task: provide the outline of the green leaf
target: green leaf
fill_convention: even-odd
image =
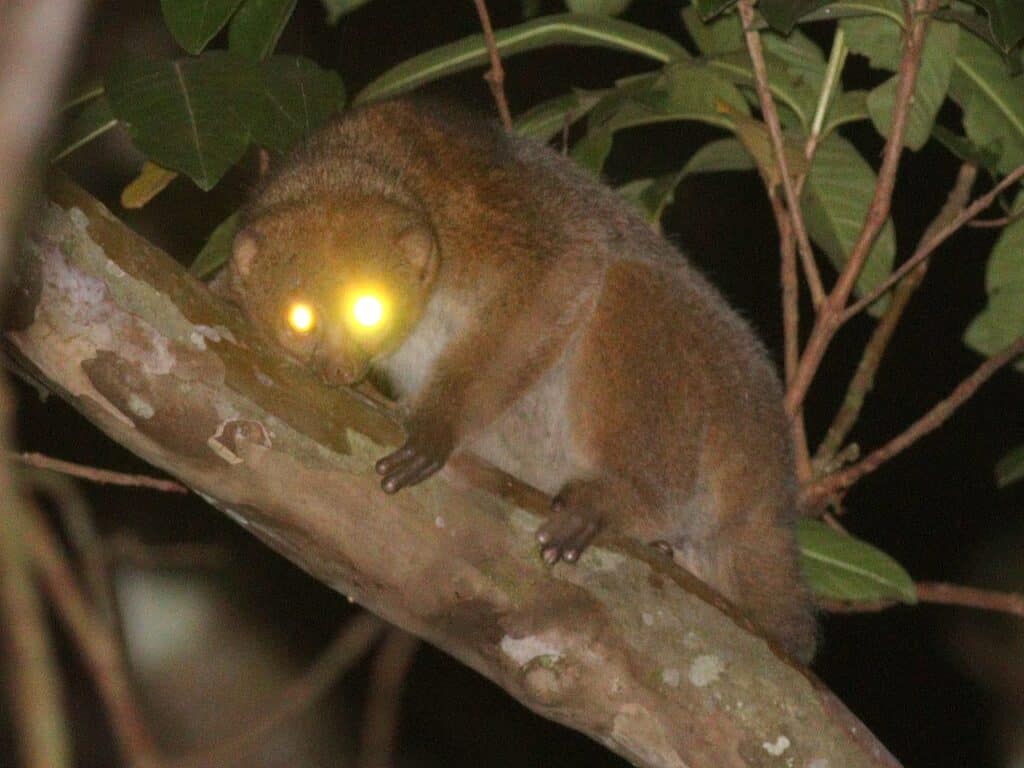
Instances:
[[[967,135],[976,145],[984,147],[1000,142],[1003,150],[997,166],[1003,174],[1024,163],[1024,77],[1012,77],[1002,56],[971,34],[960,35],[954,72],[950,85],[950,96],[964,109],[963,123]]]
[[[999,44],[1004,52],[1008,52],[1024,38],[1024,8],[1019,0],[968,0],[973,4],[983,9],[987,15],[993,39]]]
[[[596,174],[600,174],[611,149],[613,141],[611,131],[603,128],[590,131],[573,146],[570,155],[578,164]]]
[[[744,50],[745,46],[741,22],[737,14],[733,13],[719,16],[711,20],[703,20],[694,6],[688,6],[682,10],[682,18],[686,29],[701,53],[706,56],[714,56]]]
[[[631,5],[631,0],[565,0],[568,10],[574,13],[587,13],[616,16],[624,12]]]
[[[106,79],[106,89],[113,112],[125,125],[135,145],[158,165],[188,174],[203,190],[209,190],[242,155],[250,142],[247,124],[232,106],[239,92],[251,92],[254,88],[254,66],[228,52],[211,52],[193,59],[128,63],[111,68]]]
[[[814,69],[814,61],[806,57],[799,68],[792,66],[789,62],[770,50],[769,35],[763,35],[765,46],[764,56],[769,80],[769,87],[776,100],[790,109],[805,130],[809,128],[817,104],[818,90],[808,79],[816,80],[819,88],[824,74],[824,60],[820,59],[820,71],[814,76],[808,77],[808,73]],[[755,80],[749,54],[745,49],[708,58],[709,66],[732,82],[753,89]],[[789,54],[796,55],[797,47],[786,48]],[[822,53],[816,49],[819,57]]]
[[[258,109],[252,110],[251,129],[253,140],[258,144],[284,152],[302,140],[307,139],[345,104],[345,91],[341,78],[334,72],[322,69],[308,59],[290,56],[274,56],[261,67],[262,83]]]
[[[104,94],[88,102],[74,118],[70,120],[64,131],[57,149],[51,161],[55,163],[68,155],[75,150],[96,138],[117,125],[117,120],[111,110],[109,102]]]
[[[867,57],[872,68],[893,71],[897,69],[901,53],[902,28],[900,21],[893,21],[891,17],[874,15],[848,18],[843,18],[840,23],[845,35],[845,42],[851,52]]]
[[[334,26],[342,16],[368,3],[371,0],[320,0],[327,13],[327,23]]]
[[[269,56],[273,51],[296,6],[296,0],[245,0],[230,23],[228,37],[229,49],[254,61],[261,61]]]
[[[886,17],[902,27],[904,20],[904,14],[899,0],[837,0],[820,9],[809,13],[801,18],[804,23],[815,21],[831,21],[844,18],[878,15]]]
[[[537,18],[519,25],[496,31],[495,38],[498,50],[505,57],[523,52],[556,45],[568,45],[582,47],[601,47],[633,53],[664,63],[690,57],[683,47],[670,38],[660,33],[616,19],[590,15],[562,14]],[[429,82],[488,63],[488,51],[482,33],[431,50],[407,60],[386,72],[368,85],[355,99],[357,103],[386,97],[410,90]]]
[[[731,83],[700,61],[684,59],[667,66],[659,73],[621,83],[594,107],[590,116],[590,123],[615,131],[630,127],[670,121],[695,120],[730,130],[734,126],[733,115],[748,115],[749,110],[741,94]]]
[[[998,140],[993,141],[990,145],[982,147],[976,144],[966,137],[954,133],[937,123],[933,127],[932,136],[944,147],[962,161],[973,163],[984,169],[993,177],[999,176],[997,169],[998,161],[1002,153],[1002,142]]]
[[[1004,487],[1018,481],[1024,479],[1024,444],[1017,447],[1000,459],[995,468],[996,481],[999,487]]]
[[[263,145],[283,151],[318,127],[342,102],[344,95],[337,75],[317,69],[313,63],[301,58],[278,56],[260,66],[227,51],[210,51],[198,57],[173,61],[134,62],[111,68],[106,80],[106,90],[114,115],[124,123],[137,147],[158,165],[187,174],[205,191],[213,187],[225,172],[240,158],[253,138]]]
[[[959,27],[953,23],[933,21],[930,26],[922,55],[921,64],[907,121],[904,145],[913,150],[919,150],[929,139],[936,116],[946,97],[954,65],[954,58],[949,52],[956,50],[959,34]],[[894,76],[873,90],[868,97],[868,109],[876,128],[882,136],[889,136],[897,86],[897,77]]]
[[[830,599],[851,602],[872,602],[893,600],[909,604],[917,603],[916,587],[904,568],[890,556],[866,542],[835,530],[820,521],[804,519],[798,523],[797,535],[803,573],[815,594]]]
[[[868,92],[861,90],[842,92],[830,106],[823,130],[823,136],[828,136],[839,127],[846,124],[863,120],[869,119],[868,104]]]
[[[231,215],[216,227],[199,253],[189,268],[189,272],[198,279],[204,279],[212,275],[226,264],[231,254],[233,241],[239,225],[239,217],[236,213]]]
[[[770,26],[784,34],[789,34],[798,19],[805,15],[813,12],[826,5],[830,4],[831,0],[760,0],[758,8]]]
[[[694,5],[702,18],[708,19],[726,10],[735,4],[736,0],[693,0]]]
[[[802,203],[809,235],[825,252],[838,271],[843,268],[862,229],[876,185],[876,174],[851,143],[835,133],[819,145],[809,173]],[[891,219],[886,222],[858,280],[855,289],[858,295],[868,293],[890,274],[895,254],[895,236]],[[868,311],[877,314],[884,310],[888,299],[884,297],[870,306]]]
[[[687,162],[680,173],[681,177],[702,173],[734,171],[744,171],[755,170],[756,166],[753,158],[748,151],[738,139],[732,138],[725,138],[709,142],[702,146]]]
[[[642,212],[649,223],[656,226],[666,207],[672,203],[677,186],[688,175],[707,172],[752,170],[756,167],[750,154],[737,139],[727,138],[710,142],[699,149],[679,172],[653,178],[637,179],[618,188],[618,192]]]
[[[586,91],[579,90],[553,98],[538,105],[518,117],[514,123],[514,130],[521,135],[533,137],[548,141],[561,133],[566,125],[574,123],[589,113],[607,91]]]
[[[1019,338],[1024,335],[1024,218],[1018,218],[1003,229],[989,257],[985,280],[988,301],[985,307],[968,326],[964,337],[967,345],[984,355],[990,356],[999,352]],[[1013,207],[1014,212],[1020,211],[1024,205],[1024,190],[1017,197]],[[1024,371],[1024,359],[1016,363],[1017,370]]]
[[[165,21],[174,38],[184,49],[193,54],[199,54],[214,36],[223,28],[243,0],[161,0],[161,6]]]

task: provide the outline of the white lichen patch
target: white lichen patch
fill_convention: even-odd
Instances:
[[[691,630],[686,632],[683,638],[684,646],[688,649],[692,650],[701,646],[703,642],[699,635],[695,632]]]
[[[654,625],[654,616],[647,612],[643,612],[641,616],[642,622],[645,626],[650,627]]]
[[[583,558],[586,558],[594,569],[598,571],[612,571],[617,570],[623,566],[628,560],[624,556],[606,549],[590,547],[583,553]]]
[[[530,635],[520,638],[516,638],[506,635],[501,639],[500,648],[505,654],[520,666],[524,666],[536,659],[540,659],[550,662],[555,662],[561,659],[564,654],[561,645],[549,639],[535,635]]]
[[[154,407],[146,400],[136,393],[131,393],[128,400],[128,409],[136,416],[143,419],[149,419],[153,417],[155,413]]]
[[[237,343],[233,335],[230,330],[221,326],[214,327],[203,325],[195,325],[189,336],[191,343],[198,348],[202,350],[206,349],[206,340],[216,343],[224,341],[229,341],[232,343]]]
[[[261,385],[268,387],[274,386],[274,380],[258,368],[254,366],[254,373],[257,380]]]
[[[667,668],[662,670],[661,679],[664,684],[674,688],[678,687],[681,679],[681,673],[679,669],[675,668]]]
[[[541,520],[540,516],[529,512],[521,508],[517,507],[512,510],[510,517],[510,521],[515,529],[533,534],[541,524]]]
[[[777,757],[782,755],[791,745],[790,741],[785,735],[780,735],[774,743],[768,742],[762,743],[763,749],[771,755]]]
[[[127,274],[119,265],[112,261],[108,261],[105,267],[106,272],[116,278],[123,278]]]
[[[439,515],[435,517],[435,526],[440,529],[445,528],[446,524],[445,519]]]
[[[709,654],[705,654],[697,657],[691,664],[688,673],[688,679],[695,687],[704,687],[718,680],[725,666],[723,661],[717,656]]]

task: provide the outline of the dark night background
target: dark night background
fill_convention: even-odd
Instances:
[[[1018,695],[1016,714],[969,672],[976,633],[1004,639],[1004,656],[990,666],[1021,669],[1024,623],[941,607],[914,607],[869,614],[825,617],[822,648],[813,669],[908,767],[1007,767],[1000,755],[1000,723],[1021,719],[1024,693]],[[991,473],[996,460],[1024,440],[1021,374],[1004,369],[939,430],[860,483],[848,498],[847,527],[896,557],[915,578],[1024,588],[1024,483],[998,490]],[[585,737],[537,718],[493,686],[434,649],[424,648],[416,658],[403,697],[400,765],[584,766],[625,764]],[[197,497],[173,497],[140,490],[111,490],[91,486],[85,489],[104,532],[129,530],[146,542],[211,542],[231,549],[231,567],[218,576],[230,584],[239,607],[268,617],[301,657],[310,660],[352,610],[346,601],[264,548]],[[960,340],[966,325],[984,304],[984,261],[994,237],[991,230],[965,230],[942,248],[895,336],[853,439],[869,450],[893,436],[943,397],[981,362]],[[758,329],[779,361],[782,355],[777,239],[762,186],[752,173],[690,177],[680,188],[663,222],[665,232],[689,253]],[[341,73],[350,96],[387,68],[418,52],[479,30],[470,0],[376,0],[327,28],[318,2],[302,0],[278,49],[309,56]],[[66,165],[78,179],[142,231],[187,263],[210,231],[243,198],[245,181],[231,178],[208,198],[181,179],[139,214],[126,215],[115,199],[134,169],[86,148]],[[574,86],[595,88],[650,67],[649,61],[596,49],[555,48],[506,60],[506,88],[514,114]],[[21,387],[20,447],[71,460],[128,471],[150,472],[54,397],[42,403],[32,389]],[[956,174],[957,161],[933,145],[905,156],[894,208],[901,257],[905,256],[941,204]],[[720,134],[701,125],[671,124],[619,133],[605,174],[615,183],[677,169],[701,143]],[[125,45],[166,55],[156,1],[99,3],[82,70],[104,67]],[[813,446],[831,417],[872,325],[861,317],[840,334],[815,382],[808,405],[808,422]],[[111,748],[85,674],[65,647],[84,765],[110,765]],[[636,0],[625,18],[683,39],[679,2]],[[437,89],[486,110],[493,109],[489,91],[476,71],[441,82]],[[521,2],[490,0],[495,27],[521,22]],[[873,162],[882,144],[867,123],[847,134]],[[358,705],[364,669],[339,685],[350,705]],[[878,78],[853,56],[849,68],[861,88]],[[832,28],[819,26],[808,32],[827,45]],[[953,110],[942,117],[954,126],[958,116]],[[988,554],[1002,550],[1001,566]]]

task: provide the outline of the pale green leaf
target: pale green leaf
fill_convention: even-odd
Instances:
[[[89,101],[68,124],[65,128],[55,154],[52,158],[52,162],[56,162],[64,158],[72,152],[116,126],[118,121],[112,112],[105,94]]]
[[[916,587],[904,568],[890,556],[866,542],[835,530],[820,521],[805,519],[798,524],[797,535],[803,574],[815,594],[830,599],[855,603],[860,602],[897,601],[909,604],[917,603]]]
[[[1024,479],[1024,444],[1017,447],[1000,459],[995,468],[995,472],[997,483],[1000,487],[1004,487],[1013,483]]]
[[[231,254],[233,241],[239,225],[238,213],[234,213],[218,225],[211,234],[207,241],[189,268],[189,272],[194,276],[200,279],[204,279],[212,275],[226,264]]]
[[[876,174],[852,144],[836,133],[821,143],[815,155],[807,181],[802,203],[809,235],[823,249],[838,271],[844,267],[863,227],[877,181]],[[891,218],[885,224],[858,280],[855,289],[858,295],[869,293],[891,273],[896,248],[894,229]],[[887,300],[883,297],[868,309],[876,314],[884,310]]]
[[[563,14],[537,18],[519,25],[496,31],[495,38],[499,53],[505,57],[532,50],[559,45],[582,47],[600,47],[632,53],[663,63],[689,57],[685,49],[666,35],[616,19],[600,16],[576,14]],[[482,34],[476,34],[413,57],[389,70],[368,85],[356,98],[356,102],[379,99],[410,90],[429,82],[488,63],[488,49]]]

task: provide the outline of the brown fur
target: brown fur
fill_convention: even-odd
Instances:
[[[352,383],[371,369],[387,377],[408,410],[409,443],[377,464],[388,493],[421,481],[440,468],[453,450],[469,449],[555,496],[552,519],[537,533],[546,561],[575,561],[594,534],[606,525],[643,540],[670,542],[677,560],[734,601],[783,646],[806,661],[813,653],[815,628],[808,592],[799,577],[794,534],[796,489],[780,387],[769,360],[753,333],[695,269],[614,193],[552,151],[460,113],[402,99],[353,110],[311,139],[257,194],[247,210],[229,276],[234,294],[253,320],[333,381]],[[298,340],[282,328],[286,303],[299,295],[327,311],[340,285],[369,275],[392,286],[396,310],[393,324],[380,339],[356,340],[329,316],[314,336]]]

